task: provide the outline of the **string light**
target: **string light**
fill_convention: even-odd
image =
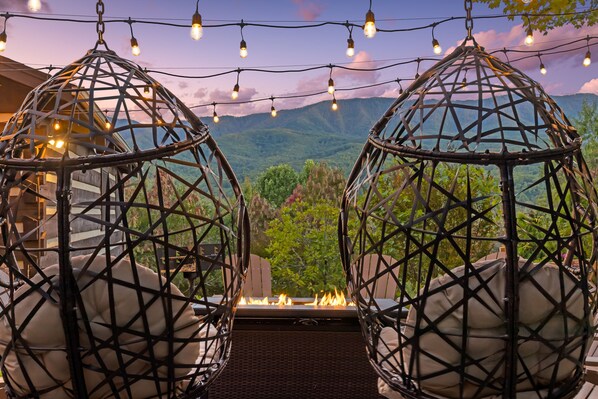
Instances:
[[[401,79],[398,78],[396,81],[399,85],[399,95],[403,94],[403,88],[401,83]]]
[[[539,55],[537,55],[540,62],[540,72],[542,75],[546,75],[547,71],[544,64],[543,64],[540,53],[537,54]]]
[[[32,12],[36,12],[40,10],[42,5],[40,0],[28,0],[28,9]]]
[[[584,58],[583,62],[583,66],[587,67],[591,65],[591,54],[589,46],[589,42],[590,38],[588,34],[586,41],[587,39],[587,51]]]
[[[372,7],[372,0],[370,0],[370,6],[365,18],[365,25],[364,23],[363,29],[364,33],[367,38],[372,38],[376,35],[377,29],[375,25],[375,18],[374,14],[371,9]]]
[[[531,22],[529,18],[529,16],[527,16],[528,24],[528,28],[527,28],[525,41],[524,41],[527,46],[531,46],[533,43],[534,42],[533,31],[531,27]]]
[[[333,68],[334,67],[330,66],[330,76],[328,82],[328,88],[327,90],[329,94],[333,94],[335,90],[334,81],[332,78],[332,74]]]
[[[133,22],[130,17],[128,21],[129,25],[131,34],[131,40],[130,40],[132,55],[135,56],[139,56],[141,53],[140,47],[139,47],[137,39],[134,36],[132,26]]]
[[[434,30],[436,26],[435,24],[432,29],[432,39],[433,52],[438,55],[441,54],[442,50],[442,49],[437,39],[435,38],[434,34]]]
[[[61,125],[59,120],[55,120],[53,126],[53,127],[55,131],[59,131],[61,129]]]
[[[464,76],[461,83],[461,88],[466,91],[468,90],[467,84],[468,86],[467,75],[468,69],[466,68],[464,68]]]
[[[348,21],[344,24],[349,32],[349,36],[347,40],[347,46],[346,53],[347,57],[353,57],[355,53],[354,45],[354,41],[352,37],[352,34],[353,26],[350,25]]]
[[[105,109],[104,114],[106,118],[105,124],[105,128],[106,130],[110,130],[112,126],[108,118],[108,110],[106,110]]]
[[[192,39],[197,41],[201,39],[203,35],[202,19],[201,15],[198,10],[198,8],[199,0],[197,0],[196,5],[196,10],[192,18],[192,21],[190,34]]]
[[[213,119],[214,123],[218,123],[220,120],[220,119],[216,111],[216,103],[214,102],[212,103],[213,107]]]
[[[422,59],[418,58],[416,60],[417,64],[417,68],[415,76],[416,81],[420,76],[419,72],[420,66]]]
[[[338,110],[338,106],[337,101],[334,95],[333,94],[333,98],[331,108],[333,111],[337,111]]]
[[[274,105],[274,98],[272,95],[271,99],[272,103],[271,110],[271,115],[272,117],[276,117],[277,116],[277,112]]]
[[[7,22],[8,18],[8,14],[5,14],[3,31],[0,34],[0,52],[2,52],[6,50],[7,37],[6,30]]]
[[[146,98],[150,98],[151,96],[151,94],[150,85],[145,85],[143,91],[145,99]]]
[[[245,25],[242,19],[241,26],[241,33],[240,52],[240,57],[242,58],[246,58],[248,54],[246,41],[244,39],[243,32],[243,28]]]
[[[239,79],[241,70],[239,69],[237,69],[237,78],[236,83],[233,89],[231,96],[232,99],[235,100],[238,98],[239,94],[240,87],[239,84]]]

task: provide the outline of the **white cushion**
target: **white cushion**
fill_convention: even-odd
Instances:
[[[381,330],[377,350],[383,356],[393,355],[387,360],[379,359],[380,364],[392,373],[400,374],[399,338],[403,341],[414,337],[418,312],[423,312],[418,332],[434,322],[445,338],[432,331],[419,333],[419,349],[413,368],[409,372],[409,364],[413,355],[411,345],[404,347],[402,353],[405,368],[411,376],[419,380],[420,388],[426,392],[451,398],[460,398],[460,372],[448,371],[447,366],[460,366],[463,352],[480,363],[469,362],[464,373],[470,377],[464,383],[464,397],[474,397],[479,387],[476,379],[485,380],[489,372],[499,364],[493,376],[498,385],[502,385],[504,370],[502,363],[506,346],[504,339],[506,317],[502,299],[505,295],[506,277],[506,259],[484,259],[472,265],[479,274],[455,285],[456,280],[465,276],[465,266],[458,267],[430,282],[429,291],[435,292],[426,296],[425,303],[420,306],[415,305],[410,308],[402,333],[388,326]],[[520,304],[519,309],[520,337],[518,354],[538,385],[550,383],[558,355],[550,344],[558,348],[566,337],[565,323],[569,337],[579,334],[584,327],[584,297],[572,279],[560,273],[557,266],[551,264],[532,270],[531,278],[523,278],[519,285]],[[557,382],[569,378],[575,370],[575,363],[565,359],[558,362]],[[469,298],[467,312],[467,326],[463,325],[463,307],[461,302],[464,296],[463,284],[473,291],[483,285],[475,297]],[[516,387],[524,399],[523,393],[534,388],[525,376],[523,365],[520,360],[517,370],[522,379]],[[566,353],[575,359],[580,357],[580,337],[570,344]],[[540,289],[543,289],[557,304],[566,300],[567,318],[559,311],[554,312],[555,306]],[[400,398],[384,383],[380,380],[379,387],[380,393],[390,398]],[[527,328],[536,329],[543,324],[540,334],[549,344],[531,336]],[[526,265],[526,259],[519,259],[519,267],[529,271],[537,265]],[[480,394],[491,397],[497,392],[485,387]],[[465,349],[462,338],[465,327],[468,335]],[[457,305],[446,317],[444,312]]]
[[[135,399],[158,398],[158,389],[154,375],[166,380],[168,373],[168,361],[175,363],[174,375],[181,390],[187,383],[185,376],[197,371],[196,362],[200,359],[205,363],[211,362],[214,357],[218,358],[221,339],[216,328],[208,323],[204,328],[178,288],[171,283],[167,288],[165,279],[146,267],[132,264],[125,258],[111,267],[110,286],[108,280],[106,260],[105,256],[97,256],[90,263],[90,256],[73,257],[71,262],[92,335],[93,343],[86,332],[81,312],[78,312],[80,345],[91,350],[82,352],[86,384],[91,399],[113,398],[112,389],[99,369],[120,370],[130,376],[145,375],[154,368],[149,375],[128,384],[128,388]],[[10,383],[16,394],[25,396],[31,392],[24,370],[37,391],[52,389],[39,397],[43,399],[62,398],[72,396],[66,393],[71,384],[65,349],[65,338],[57,302],[58,264],[42,269],[46,279],[39,289],[33,290],[27,283],[15,292],[14,316],[17,326],[24,326],[20,336],[33,351],[34,358],[20,346],[8,352],[3,359],[8,375],[4,376]],[[172,307],[174,339],[174,359],[168,359],[169,343],[163,336],[167,330],[167,305]],[[4,353],[13,336],[7,318],[9,313],[0,323],[0,353]],[[110,379],[119,390],[126,383],[120,376]],[[118,328],[127,330],[113,337],[112,325],[113,320]],[[155,292],[170,289],[171,301]],[[31,279],[34,284],[40,284],[45,278],[38,274]],[[121,349],[123,368],[115,351],[111,347],[117,346]],[[29,312],[39,306],[30,321],[25,325]],[[149,333],[151,337],[152,357],[145,337]],[[107,343],[106,347],[98,350],[99,359],[92,348]],[[169,384],[165,382],[159,382],[160,391],[164,392]],[[114,312],[110,308],[110,292],[114,303]],[[144,309],[145,319],[139,316],[140,309]],[[99,273],[104,273],[100,279],[92,281]],[[46,300],[41,294],[49,295],[52,300]]]

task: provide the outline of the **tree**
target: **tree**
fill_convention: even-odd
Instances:
[[[319,202],[327,202],[333,204],[340,205],[340,200],[345,186],[346,180],[341,169],[328,166],[325,162],[315,163],[308,164],[308,160],[304,169],[309,169],[308,175],[304,183],[296,188],[293,194],[305,202],[312,204]]]
[[[269,226],[269,223],[278,216],[277,210],[272,207],[272,205],[257,193],[255,192],[248,205],[248,211],[250,222],[251,220],[250,227],[251,244],[250,245],[251,253],[264,257],[266,256],[266,249],[268,246],[270,241],[268,237],[265,233]]]
[[[259,194],[273,205],[276,207],[280,207],[293,191],[299,182],[299,177],[296,171],[288,164],[282,164],[270,167],[264,172],[257,177],[256,188]]]
[[[283,207],[279,218],[271,221],[270,226],[266,233],[270,240],[268,248],[269,258],[272,266],[273,288],[275,292],[283,292],[293,296],[311,296],[323,292],[331,292],[335,289],[345,290],[345,280],[338,251],[337,234],[337,228],[338,210],[337,206],[329,202],[320,202],[316,204],[308,204],[302,201],[298,201]]]
[[[590,102],[584,100],[582,104],[582,108],[577,118],[573,118],[572,122],[583,140],[583,149],[584,157],[591,170],[598,168],[598,103],[594,102],[590,104]]]
[[[595,10],[598,8],[598,0],[533,0],[526,4],[523,0],[474,0],[477,2],[486,4],[492,9],[502,7],[502,12],[509,15],[509,19],[513,20],[517,14],[530,14],[529,18],[532,25],[533,29],[546,33],[549,30],[564,25],[571,24],[578,28],[586,25],[590,26],[595,24],[598,20],[598,14]],[[582,7],[588,7],[594,11],[576,14],[574,13]],[[556,14],[569,14],[567,15],[554,15]]]

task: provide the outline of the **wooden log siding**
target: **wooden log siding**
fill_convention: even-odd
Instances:
[[[108,183],[111,187],[115,184],[117,171],[110,169],[100,169],[84,172],[75,172],[72,177],[72,208],[74,217],[71,223],[71,245],[78,255],[91,253],[95,247],[101,243],[105,236],[104,226],[100,223],[82,218],[78,218],[77,214],[82,214],[90,202],[97,201],[106,187],[106,179],[110,179]],[[58,244],[57,229],[57,222],[54,216],[56,212],[56,173],[45,173],[44,182],[40,188],[41,195],[51,200],[45,202],[42,218],[42,228],[45,234],[45,242],[40,243],[40,248],[56,248]],[[57,263],[55,251],[43,251],[41,262],[42,267]],[[84,213],[101,220],[105,218],[106,209],[102,207],[96,207]],[[121,213],[113,207],[110,211],[110,218],[113,220]],[[119,231],[111,235],[112,242],[119,241],[122,235]],[[116,201],[116,194],[112,194],[111,198]],[[115,247],[114,253],[118,252]]]

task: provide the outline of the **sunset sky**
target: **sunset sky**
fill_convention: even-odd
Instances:
[[[330,26],[308,29],[271,29],[245,26],[244,34],[250,56],[242,60],[239,55],[240,30],[238,26],[219,28],[205,28],[202,40],[194,41],[190,38],[189,29],[151,25],[133,24],[134,33],[141,48],[141,56],[131,56],[129,25],[121,23],[107,24],[105,38],[110,48],[145,67],[179,74],[204,75],[240,68],[263,67],[270,69],[285,69],[316,65],[341,64],[364,68],[370,68],[419,57],[433,57],[431,29],[402,33],[379,33],[372,39],[367,39],[361,30],[353,30],[356,54],[352,59],[345,55],[348,32],[344,26]],[[305,0],[200,0],[199,7],[204,24],[227,22],[261,22],[289,25],[321,21],[349,21],[362,24],[370,3],[364,0],[341,0],[315,1]],[[80,57],[96,43],[95,24],[86,24],[11,18],[7,27],[7,49],[2,55],[34,67],[51,65],[64,66]],[[549,73],[540,75],[538,58],[513,63],[541,83],[550,94],[598,93],[598,46],[593,46],[594,62],[587,68],[581,65],[585,50],[542,58]],[[391,29],[422,26],[447,17],[464,15],[463,2],[454,0],[385,1],[373,0],[373,9],[378,27]],[[252,72],[242,72],[240,79],[240,100],[326,90],[329,70],[277,75]],[[125,1],[105,0],[106,18],[150,19],[189,24],[195,9],[195,0],[129,0]],[[228,102],[237,74],[207,79],[181,79],[152,74],[190,106],[214,102]],[[491,50],[506,48],[531,49],[523,45],[525,32],[520,19],[509,21],[505,19],[477,19],[474,24],[474,34],[480,44]],[[399,78],[412,79],[416,69],[415,63],[376,72],[350,72],[333,70],[336,87],[353,87]],[[90,0],[45,0],[38,16],[74,16],[81,19],[92,19],[95,12],[95,2]],[[576,29],[570,25],[552,30],[546,37],[536,31],[533,49],[537,51],[589,35],[598,35],[598,26]],[[435,34],[445,52],[462,41],[465,35],[464,20],[456,20],[437,26]],[[354,97],[397,96],[398,84],[384,86],[336,94],[338,99]],[[219,106],[218,113],[238,115],[269,110],[271,103],[267,101],[255,104]],[[331,98],[327,94],[306,99],[280,100],[276,102],[277,109],[292,108]],[[0,0],[0,12],[28,12],[26,0]],[[500,14],[500,9],[491,10],[479,4],[474,4],[474,15]],[[197,109],[200,115],[211,114],[212,108]],[[432,62],[423,62],[419,72],[431,66]],[[598,45],[598,38],[590,42]]]

